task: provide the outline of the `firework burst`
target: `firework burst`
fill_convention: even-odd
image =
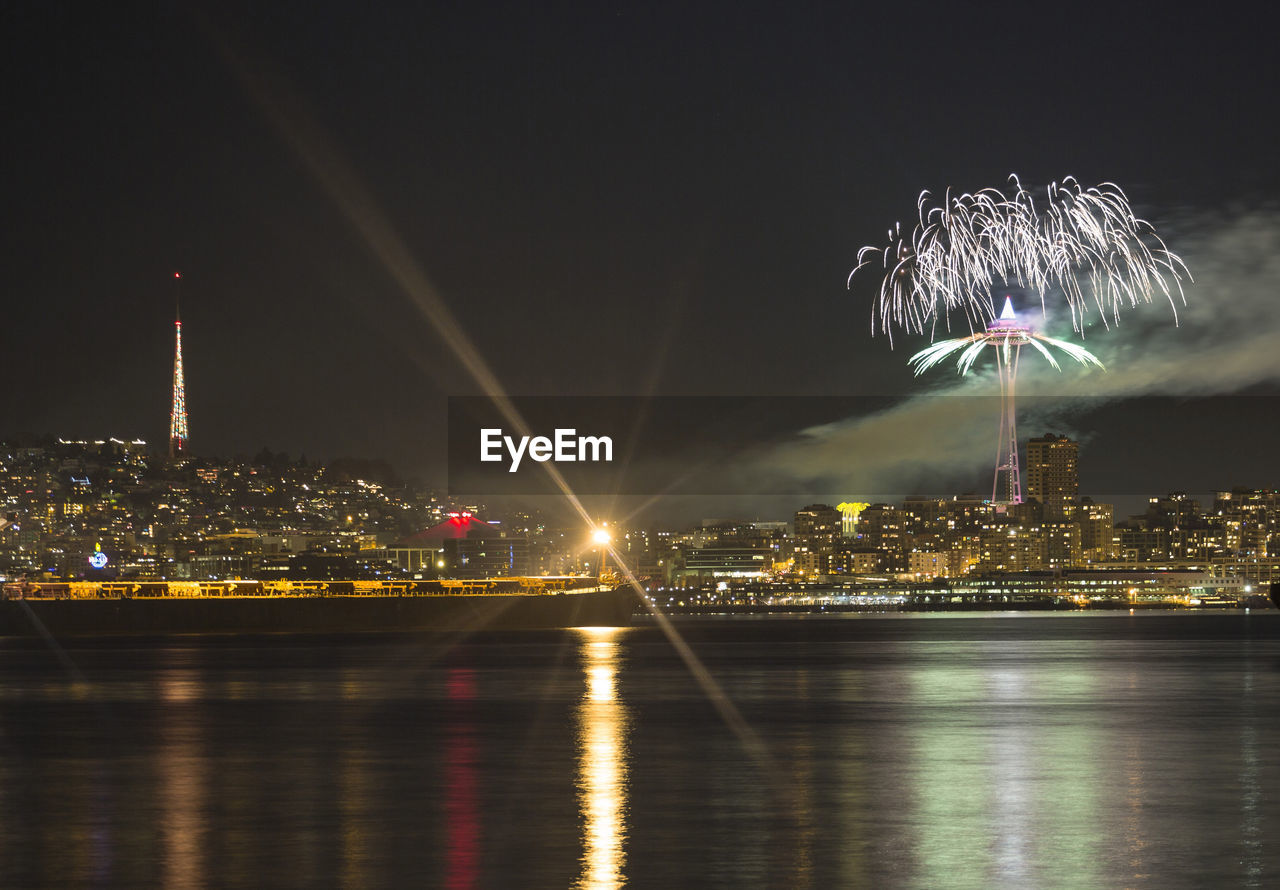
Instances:
[[[1022,346],[1034,347],[1057,371],[1062,369],[1049,347],[1055,348],[1082,365],[1090,365],[1105,370],[1101,361],[1089,351],[1076,344],[1043,335],[1017,322],[1010,298],[1006,297],[1005,307],[1000,317],[989,324],[987,330],[967,337],[937,342],[914,355],[909,361],[917,376],[939,364],[954,354],[959,353],[956,364],[960,374],[967,374],[986,347],[990,346],[997,352],[997,364],[1009,365],[1015,362],[1016,355]]]
[[[962,314],[970,333],[985,338],[987,325],[995,319],[994,291],[1013,285],[1039,292],[1043,314],[1047,292],[1061,290],[1070,311],[1073,329],[1083,332],[1087,316],[1095,306],[1104,325],[1119,321],[1120,311],[1163,294],[1177,314],[1178,302],[1185,302],[1181,282],[1191,277],[1183,261],[1168,249],[1150,224],[1134,214],[1125,193],[1111,182],[1085,189],[1072,176],[1048,186],[1042,208],[1013,175],[1011,195],[994,188],[953,196],[949,188],[940,205],[931,206],[928,190],[919,195],[916,224],[908,234],[899,222],[889,232],[886,246],[863,246],[849,281],[862,268],[880,266],[884,272],[872,318],[872,334],[879,330],[892,338],[895,329],[933,336],[940,321],[949,332],[953,314]]]

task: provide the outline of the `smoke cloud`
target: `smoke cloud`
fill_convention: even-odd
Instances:
[[[1210,215],[1190,215],[1162,230],[1171,249],[1183,257],[1195,281],[1184,282],[1185,304],[1158,300],[1132,308],[1106,328],[1095,312],[1082,342],[1104,362],[1108,371],[1087,370],[1066,359],[1060,374],[1030,350],[1024,350],[1018,381],[1020,438],[1051,428],[1087,437],[1088,431],[1071,430],[1072,417],[1085,410],[1120,400],[1152,396],[1204,396],[1234,393],[1255,385],[1280,383],[1280,211],[1260,210]],[[995,461],[999,387],[987,360],[988,369],[962,378],[940,366],[921,380],[922,393],[875,414],[803,430],[790,440],[751,455],[753,471],[783,477],[796,491],[906,492],[958,477],[981,479]],[[1042,325],[1047,333],[1081,343],[1081,335],[1071,332],[1069,319],[1048,316]],[[902,343],[886,360],[905,361],[922,343]],[[1052,294],[1045,302],[1053,310]]]

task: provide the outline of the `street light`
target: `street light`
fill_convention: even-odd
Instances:
[[[600,562],[598,572],[598,579],[604,576],[605,565],[608,547],[612,539],[610,532],[605,527],[601,526],[593,530],[591,536],[592,541],[600,547]]]

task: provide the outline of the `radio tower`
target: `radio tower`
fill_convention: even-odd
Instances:
[[[187,416],[185,406],[183,369],[182,360],[180,304],[176,309],[176,334],[173,379],[173,395],[169,433],[169,458],[176,458],[186,451],[188,437]],[[180,280],[180,273],[174,272],[175,281]]]

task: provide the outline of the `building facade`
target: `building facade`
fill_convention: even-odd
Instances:
[[[1066,508],[1079,498],[1078,457],[1078,444],[1065,436],[1047,435],[1028,440],[1026,465],[1027,497],[1036,499],[1044,508],[1044,518],[1051,521],[1065,518]]]

